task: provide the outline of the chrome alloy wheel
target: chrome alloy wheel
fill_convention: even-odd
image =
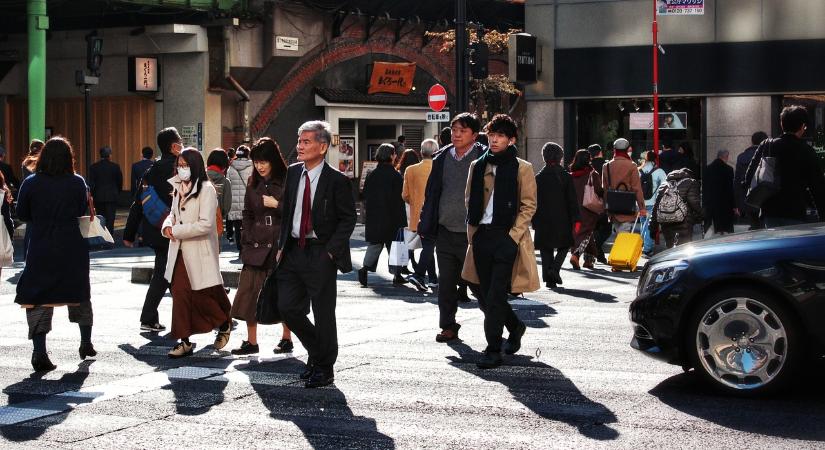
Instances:
[[[736,297],[722,300],[706,311],[698,325],[695,342],[697,354],[704,369],[710,376],[723,385],[738,390],[761,388],[771,382],[781,372],[787,357],[787,333],[784,325],[776,314],[762,302],[751,298]]]

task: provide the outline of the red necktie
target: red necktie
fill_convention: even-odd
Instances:
[[[306,242],[306,236],[312,231],[311,218],[311,186],[308,174],[308,172],[304,172],[305,183],[303,195],[302,209],[299,236],[299,247],[304,249]]]

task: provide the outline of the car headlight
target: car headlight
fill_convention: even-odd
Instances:
[[[654,291],[664,284],[671,282],[679,278],[683,272],[687,269],[689,265],[686,261],[680,260],[674,260],[657,263],[647,268],[645,275],[638,285],[637,295]]]

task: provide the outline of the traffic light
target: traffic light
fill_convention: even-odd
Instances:
[[[480,41],[470,44],[470,73],[472,78],[477,79],[486,79],[488,76],[488,71],[489,49],[487,44],[480,40]]]
[[[103,40],[101,37],[93,36],[87,36],[87,67],[93,76],[100,76],[100,68],[102,64],[102,48]]]

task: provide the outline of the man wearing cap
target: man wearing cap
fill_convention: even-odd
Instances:
[[[634,191],[636,197],[639,216],[646,217],[647,213],[638,167],[629,155],[632,151],[629,141],[624,138],[620,138],[613,142],[614,154],[613,159],[604,164],[602,171],[602,183],[605,189]],[[612,214],[608,213],[614,232],[629,231],[636,218],[635,215]]]
[[[101,160],[93,164],[90,169],[88,181],[89,187],[92,194],[97,212],[104,217],[106,227],[113,236],[114,234],[114,223],[118,196],[122,187],[123,181],[122,171],[118,165],[110,160],[112,149],[108,146],[104,146],[99,151]]]

